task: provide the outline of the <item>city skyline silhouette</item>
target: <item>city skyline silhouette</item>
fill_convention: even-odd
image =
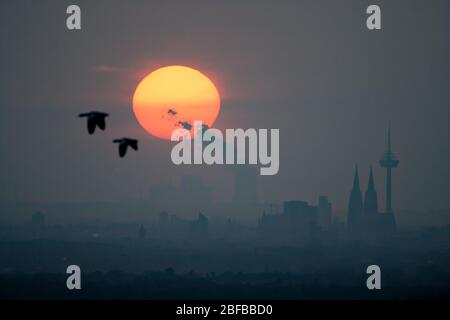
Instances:
[[[2,152],[0,174],[0,300],[49,299],[245,300],[386,299],[450,299],[450,125],[450,89],[450,43],[448,39],[449,1],[397,0],[375,6],[363,1],[230,1],[157,1],[81,0],[74,4],[52,0],[30,1],[17,0],[0,3],[0,145]],[[167,139],[174,128],[191,130],[198,119],[202,135],[208,130],[249,129],[247,140],[245,164],[206,165],[202,153],[191,153],[201,156],[202,164],[179,164],[170,156],[178,142]],[[382,10],[381,28],[369,28],[370,9]],[[268,166],[269,151],[274,151],[272,175],[260,175]],[[80,9],[80,27],[70,28],[70,19]],[[204,142],[209,147],[215,142],[225,150],[231,145],[223,134],[223,141]],[[77,282],[77,269],[81,274],[81,289],[70,285],[70,278]],[[277,138],[265,141],[259,137],[275,132]]]

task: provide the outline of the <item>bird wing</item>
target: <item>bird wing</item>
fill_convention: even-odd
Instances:
[[[120,143],[119,146],[119,155],[120,157],[124,157],[126,153],[127,149],[127,146],[129,146],[125,143]]]
[[[179,122],[184,129],[189,130],[192,128],[192,127],[193,126],[186,121],[182,121],[184,122]]]
[[[130,140],[129,143],[130,147],[135,150],[138,150],[138,141],[136,140]]]
[[[101,130],[105,130],[106,124],[105,117],[99,117],[97,120],[97,124],[98,126]]]
[[[89,118],[88,117],[87,124],[88,132],[89,134],[93,134],[95,130],[96,123],[95,119]]]

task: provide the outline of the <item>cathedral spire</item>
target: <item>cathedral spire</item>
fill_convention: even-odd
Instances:
[[[355,190],[360,191],[359,177],[358,168],[357,164],[355,164],[355,170],[353,184],[352,192],[357,191]]]
[[[364,212],[367,214],[374,214],[378,213],[378,206],[377,193],[376,193],[372,166],[370,166],[370,171],[368,184],[364,199]]]
[[[353,230],[357,230],[360,225],[362,215],[363,211],[362,197],[360,188],[358,168],[356,164],[355,169],[352,191],[351,191],[349,199],[348,212],[347,218],[348,220],[348,227]]]
[[[370,170],[368,186],[367,190],[371,190],[375,191],[375,188],[373,174],[373,169],[371,164],[370,166]]]

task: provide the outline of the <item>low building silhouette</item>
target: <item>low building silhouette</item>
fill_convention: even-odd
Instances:
[[[206,236],[208,233],[208,219],[205,215],[200,212],[199,212],[197,220],[191,221],[190,226],[191,230],[195,235],[200,236]]]
[[[144,240],[146,237],[146,230],[144,226],[144,225],[141,224],[138,232],[138,239],[140,240]]]
[[[286,201],[283,205],[283,210],[281,214],[266,214],[265,211],[259,221],[259,230],[264,234],[268,234],[272,237],[291,239],[300,239],[307,240],[312,238],[315,234],[319,232],[321,225],[319,222],[319,216],[321,216],[324,224],[331,224],[331,204],[326,196],[321,196],[319,199],[319,206],[312,206],[304,201]]]
[[[332,224],[332,205],[329,201],[327,196],[320,196],[319,198],[318,213],[318,220],[319,226],[323,229],[327,229],[331,228]]]

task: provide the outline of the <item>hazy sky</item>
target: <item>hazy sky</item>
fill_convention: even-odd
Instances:
[[[394,209],[450,208],[450,174],[449,123],[450,81],[449,1],[236,1],[0,1],[0,146],[2,150],[0,172],[0,201],[71,202],[145,198],[153,184],[178,183],[180,175],[190,173],[201,174],[213,188],[216,200],[230,200],[232,177],[226,168],[175,167],[170,160],[171,144],[148,135],[138,124],[131,110],[131,97],[140,79],[159,66],[179,64],[197,68],[212,79],[221,93],[222,107],[216,128],[280,128],[280,170],[277,176],[258,177],[259,199],[264,202],[279,202],[290,199],[302,199],[316,203],[318,195],[327,194],[337,210],[345,210],[352,182],[354,164],[359,163],[362,186],[366,187],[369,165],[373,163],[381,208],[384,208],[384,174],[377,162],[385,150],[387,125],[390,120],[393,128],[393,149],[401,163],[394,173]],[[76,114],[92,109],[110,112],[106,131],[88,137],[84,123]],[[140,151],[120,160],[111,139],[130,135],[140,139]],[[382,9],[382,31],[368,31],[365,26],[367,5],[378,3]],[[66,30],[66,6],[77,3],[82,9],[82,31]]]

